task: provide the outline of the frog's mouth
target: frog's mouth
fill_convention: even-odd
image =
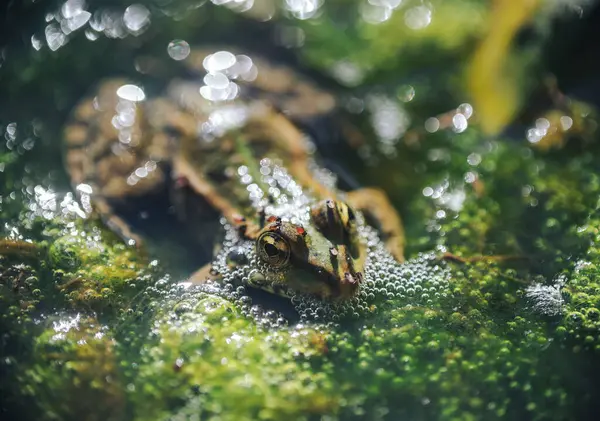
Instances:
[[[364,276],[358,269],[362,268],[361,260],[352,258],[345,245],[339,245],[326,250],[326,253],[321,253],[317,250],[313,250],[309,260],[298,260],[292,259],[291,265],[287,270],[284,283],[276,283],[271,286],[276,294],[290,297],[298,293],[315,295],[321,298],[346,299],[355,295]]]
[[[279,284],[272,282],[274,283],[269,283],[258,285],[254,285],[250,284],[250,286],[263,290],[269,293],[290,299],[297,293],[288,287],[284,285]]]
[[[303,281],[309,289],[315,289],[318,295],[326,297],[346,299],[355,295],[363,278],[364,260],[362,254],[355,258],[350,251],[350,247],[344,244],[331,245],[326,248],[322,248],[316,247],[310,250],[310,264],[304,262],[302,269],[310,274],[313,279],[312,282],[308,281],[304,277]],[[298,288],[302,289],[303,285],[298,285]]]
[[[249,279],[247,285],[288,299],[300,294],[314,295],[320,298],[346,298],[351,297],[355,293],[362,276],[353,272],[351,276],[349,272],[342,274],[341,278],[336,274],[331,272],[331,268],[327,268],[306,263],[303,264],[296,264],[288,267],[282,280],[268,280],[261,276],[260,279]]]

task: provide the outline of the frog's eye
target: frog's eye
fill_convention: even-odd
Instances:
[[[288,264],[291,255],[291,251],[289,243],[283,236],[276,232],[269,231],[261,234],[257,240],[256,247],[257,253],[260,259],[265,263],[276,268],[281,268]]]

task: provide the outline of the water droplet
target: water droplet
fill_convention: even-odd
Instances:
[[[544,118],[539,118],[535,121],[535,125],[538,130],[542,133],[542,136],[545,136],[547,133],[547,131],[550,127],[550,123],[548,119]]]
[[[236,57],[232,53],[225,51],[220,51],[206,57],[203,62],[203,65],[208,72],[218,72],[223,71],[233,66],[236,62]]]
[[[81,12],[69,19],[67,24],[70,31],[74,31],[80,28],[86,24],[90,19],[92,15],[91,14],[90,12],[85,11],[81,11]]]
[[[452,121],[454,128],[453,130],[457,133],[461,133],[465,131],[468,127],[468,123],[466,117],[462,114],[458,113],[453,116]]]
[[[93,191],[91,186],[88,184],[80,183],[82,184],[77,185],[76,190],[82,193],[87,194],[92,194]]]
[[[249,82],[253,82],[257,78],[258,74],[258,70],[256,66],[253,65],[246,73],[242,74],[241,73],[241,78],[245,81]]]
[[[157,166],[157,162],[156,161],[150,160],[145,163],[145,168],[150,172],[156,170]]]
[[[285,0],[286,8],[297,18],[302,20],[311,18],[311,17],[315,16],[323,2],[322,0]]]
[[[368,3],[362,3],[360,9],[360,13],[365,22],[372,24],[379,24],[389,20],[392,14],[392,10],[389,6],[375,5]]]
[[[343,83],[348,86],[355,86],[361,83],[365,76],[365,72],[358,66],[352,62],[345,60],[341,60],[333,64],[330,71],[335,78],[339,81]]]
[[[85,6],[85,0],[68,0],[62,5],[61,9],[61,13],[64,18],[69,19],[81,13]]]
[[[433,117],[426,119],[424,126],[425,126],[425,130],[430,133],[434,133],[439,130],[440,126],[440,122],[437,118]]]
[[[397,101],[383,95],[374,95],[367,96],[367,105],[371,114],[371,123],[377,135],[381,147],[390,153],[393,149],[392,148],[398,141],[405,132],[410,123],[410,118],[407,112],[400,105]]]
[[[415,94],[415,88],[410,85],[402,85],[398,90],[398,94],[397,94],[399,99],[404,102],[409,102],[414,98]]]
[[[184,59],[188,57],[190,53],[190,46],[186,41],[177,39],[170,42],[167,48],[168,53],[171,58],[178,61]]]
[[[527,139],[530,143],[536,143],[540,141],[544,135],[539,129],[535,128],[528,130],[526,135]]]
[[[463,114],[468,120],[472,115],[473,113],[473,108],[470,104],[466,103],[464,103],[460,105],[456,108],[457,113]]]
[[[119,113],[118,116],[118,124],[119,122],[121,127],[131,127],[135,122],[135,110],[126,110],[124,111]]]
[[[139,102],[145,100],[145,94],[143,90],[139,87],[131,84],[121,86],[116,93],[120,98],[134,102]]]
[[[135,170],[135,176],[139,178],[143,178],[147,176],[148,174],[148,172],[146,168],[144,167],[140,167]]]
[[[199,91],[203,98],[204,98],[211,101],[222,101],[226,99],[227,99],[227,91],[225,90],[214,89],[208,86],[202,86]]]
[[[49,48],[53,51],[58,50],[61,46],[65,44],[67,38],[58,25],[54,24],[49,24],[51,25],[46,26],[45,31],[46,41]]]
[[[235,99],[238,95],[239,91],[239,86],[235,83],[231,82],[226,90],[227,92],[227,100],[231,100]]]
[[[93,41],[97,40],[99,38],[99,34],[92,29],[86,29],[85,31],[85,35],[88,40]]]
[[[477,177],[476,173],[470,171],[465,174],[464,179],[466,183],[472,183],[476,181]]]
[[[560,122],[562,130],[565,131],[569,130],[572,126],[573,124],[573,120],[571,117],[567,116],[561,116],[560,118]]]
[[[204,78],[204,83],[211,88],[216,89],[225,89],[229,86],[230,82],[228,78],[224,74],[220,72],[212,73],[207,74]]]
[[[424,6],[417,6],[407,10],[405,13],[405,22],[406,26],[413,30],[417,30],[422,29],[426,27],[431,23],[432,13],[428,7]]]
[[[40,50],[42,46],[42,42],[41,41],[36,35],[32,35],[31,40],[32,45],[34,49],[38,51]]]
[[[482,160],[482,156],[476,153],[471,153],[467,158],[467,162],[472,166],[476,166],[480,164]]]
[[[150,11],[144,6],[140,4],[133,4],[126,9],[123,16],[123,21],[126,27],[131,31],[135,33],[139,32],[147,26],[150,22]]]
[[[252,60],[249,56],[245,55],[236,55],[236,62],[234,67],[234,71],[236,75],[242,76],[249,73],[254,65]]]
[[[104,21],[104,14],[103,14],[101,10],[95,11],[90,21],[90,27],[94,30],[98,32],[103,32],[106,27],[106,25]]]

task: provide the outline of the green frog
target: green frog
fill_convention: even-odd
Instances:
[[[354,297],[360,289],[369,260],[368,249],[381,236],[388,252],[399,262],[403,262],[404,240],[401,219],[381,190],[369,188],[343,192],[337,188],[335,175],[318,165],[311,141],[298,125],[298,121],[322,117],[335,111],[334,97],[288,67],[258,57],[232,53],[230,49],[194,50],[183,63],[184,78],[172,79],[161,95],[148,97],[140,87],[119,79],[105,80],[94,93],[76,106],[64,133],[66,167],[85,210],[99,213],[107,225],[132,245],[140,245],[143,241],[115,210],[115,203],[132,202],[170,184],[170,201],[182,222],[201,239],[203,232],[195,227],[208,207],[220,215],[225,234],[212,262],[191,275],[190,281],[196,283],[218,280],[237,282],[288,297],[298,294],[307,294],[323,299],[344,300]],[[377,232],[369,228],[366,220],[377,226]]]

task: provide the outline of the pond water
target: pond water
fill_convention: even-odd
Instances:
[[[10,4],[0,46],[0,365],[1,419],[172,420],[349,420],[592,419],[597,410],[600,335],[598,132],[593,83],[557,62],[574,43],[567,31],[582,33],[597,12],[591,2],[493,2],[466,1],[171,0],[98,2],[70,0]],[[351,194],[338,196],[365,213],[355,221],[341,200],[325,202],[323,213],[314,216],[320,200],[363,186],[380,188],[390,205],[371,190],[360,207]],[[311,278],[264,267],[278,259],[311,265]],[[212,261],[220,280],[196,286],[190,274]],[[278,243],[289,226],[294,238],[308,238],[306,252]],[[285,133],[289,146],[267,147],[263,141],[274,133]],[[251,235],[254,222],[277,225],[266,238]],[[322,262],[321,248],[332,260],[347,254],[343,269]],[[159,173],[174,181],[141,193]],[[230,209],[248,217],[240,229]],[[572,59],[585,64],[589,53],[577,51]],[[226,134],[254,123],[236,139]],[[395,214],[401,215],[401,237],[396,229]],[[325,272],[333,274],[325,282],[314,281]]]

